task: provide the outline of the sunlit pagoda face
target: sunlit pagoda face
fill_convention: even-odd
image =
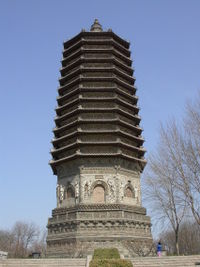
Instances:
[[[74,208],[83,210],[82,216],[86,216],[84,212],[89,207],[92,211],[86,215],[95,218],[93,212],[100,213],[105,217],[105,211],[111,212],[113,206],[119,219],[125,206],[133,212],[135,208],[142,217],[148,218],[145,226],[150,227],[149,218],[145,216],[145,209],[141,207],[140,180],[140,174],[143,170],[146,162],[143,158],[145,151],[142,146],[144,141],[141,135],[142,130],[139,125],[140,119],[138,112],[136,89],[134,85],[135,81],[133,75],[132,62],[130,58],[129,43],[118,36],[110,30],[104,32],[96,19],[89,32],[84,30],[73,38],[64,43],[60,83],[58,93],[55,123],[53,146],[51,153],[53,158],[50,163],[54,173],[58,176],[57,191],[57,208],[53,212],[53,217],[48,225],[49,231],[49,241],[53,235],[54,217],[62,216],[60,212],[68,214]]]

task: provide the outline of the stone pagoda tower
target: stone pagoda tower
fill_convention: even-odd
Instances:
[[[145,150],[142,145],[144,141],[141,135],[139,109],[137,105],[136,87],[134,85],[135,79],[133,75],[132,63],[130,56],[129,43],[115,34],[112,30],[104,31],[96,19],[89,32],[84,30],[77,35],[64,43],[63,58],[62,62],[60,84],[58,92],[56,113],[53,144],[51,166],[55,175],[57,175],[57,206],[52,212],[52,216],[48,221],[47,253],[49,257],[78,257],[86,255],[96,247],[116,247],[122,251],[128,242],[152,242],[150,218],[146,214],[146,210],[141,205],[140,176],[146,164],[144,157]]]

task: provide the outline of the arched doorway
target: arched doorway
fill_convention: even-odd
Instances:
[[[103,186],[102,185],[98,185],[94,187],[93,194],[93,202],[96,203],[104,203],[105,201],[105,190]]]

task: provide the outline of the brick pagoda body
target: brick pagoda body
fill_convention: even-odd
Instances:
[[[130,58],[129,43],[118,36],[110,30],[104,31],[96,19],[89,32],[84,30],[73,38],[65,42],[64,47],[60,83],[58,92],[56,113],[53,144],[51,166],[55,175],[57,175],[57,206],[52,212],[52,216],[48,221],[47,253],[49,257],[78,257],[87,255],[96,247],[116,247],[122,249],[127,241],[148,242],[152,241],[150,220],[141,204],[140,177],[145,165],[142,131],[139,125],[140,121],[139,110],[137,103],[136,89],[134,85],[135,79],[133,75],[132,62]]]

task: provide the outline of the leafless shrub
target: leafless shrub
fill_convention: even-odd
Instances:
[[[155,244],[152,242],[147,243],[146,241],[136,240],[133,240],[129,241],[123,241],[123,243],[124,247],[128,250],[131,256],[135,256],[135,255],[139,256],[144,257],[151,255],[155,255],[156,251]]]

